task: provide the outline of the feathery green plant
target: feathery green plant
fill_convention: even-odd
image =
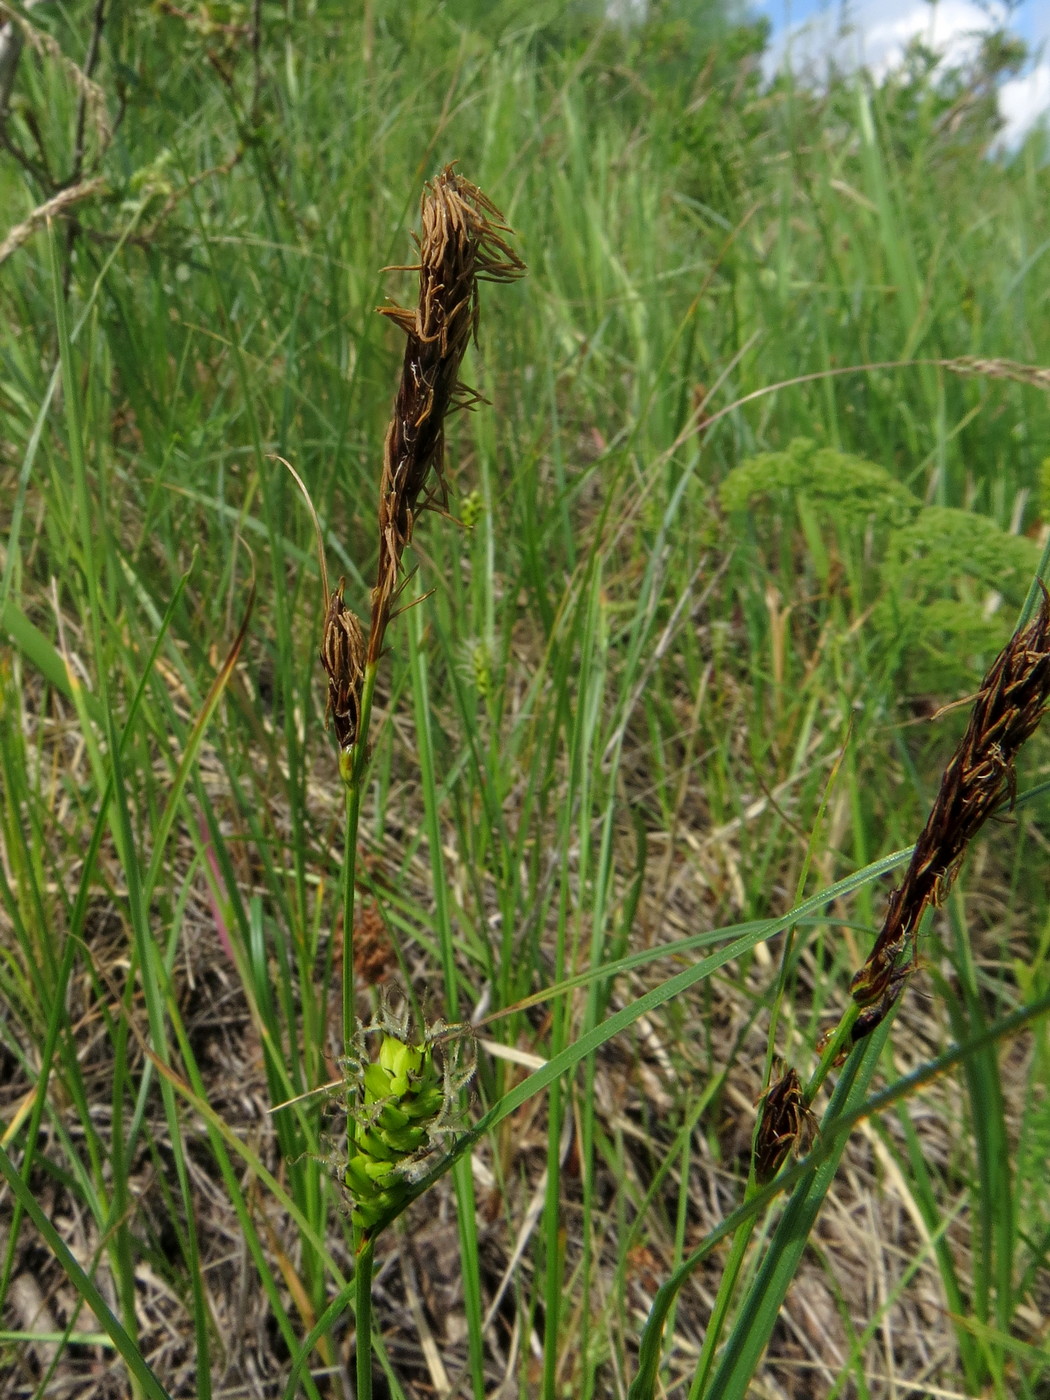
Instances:
[[[1021,605],[1038,562],[1039,548],[1029,539],[1003,530],[992,520],[973,511],[923,503],[883,466],[798,438],[784,452],[759,454],[730,471],[719,488],[719,502],[735,523],[748,516],[764,525],[752,548],[768,554],[779,524],[782,548],[796,549],[789,522],[797,520],[814,573],[828,586],[830,552],[840,554],[851,584],[851,609],[839,625],[849,627],[870,610],[869,634],[880,641],[886,661],[880,681],[916,694],[928,690],[943,693],[972,682],[988,653],[1002,646],[1008,634],[1010,610]]]

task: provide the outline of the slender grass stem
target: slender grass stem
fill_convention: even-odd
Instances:
[[[355,1308],[356,1330],[355,1364],[356,1380],[356,1400],[371,1400],[373,1392],[372,1381],[372,1355],[371,1327],[372,1317],[372,1284],[374,1257],[374,1239],[361,1236],[355,1229],[357,1247],[355,1271]]]
[[[361,802],[368,761],[368,734],[378,665],[372,661],[366,668],[362,692],[361,711],[357,740],[352,750],[340,753],[340,771],[346,786],[346,817],[343,859],[343,933],[341,979],[342,997],[342,1034],[344,1054],[349,1053],[356,1027],[353,930],[354,922],[358,842]],[[372,1395],[371,1351],[373,1240],[354,1227],[356,1252],[355,1261],[356,1383],[356,1400],[369,1400]]]
[[[368,735],[377,671],[377,662],[369,662],[366,668],[361,701],[361,715],[357,741],[351,751],[340,755],[340,770],[346,783],[346,817],[342,876],[343,884],[343,940],[341,978],[342,996],[342,1036],[345,1054],[349,1048],[355,1032],[355,994],[353,944],[358,838],[361,802],[368,761]]]
[[[341,976],[342,1000],[342,1038],[344,1054],[348,1051],[353,1034],[355,1011],[355,989],[353,947],[353,934],[355,910],[356,856],[360,811],[360,787],[352,782],[346,789],[345,801],[346,807],[343,870],[343,938]]]
[[[752,1214],[734,1234],[728,1259],[720,1281],[715,1302],[705,1335],[697,1368],[689,1393],[689,1400],[698,1400],[704,1394],[714,1361],[715,1355],[736,1289],[737,1283],[749,1243],[758,1217]],[[748,1205],[758,1189],[752,1171],[741,1207]]]

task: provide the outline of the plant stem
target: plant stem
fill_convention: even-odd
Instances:
[[[695,1376],[689,1392],[689,1400],[696,1400],[704,1394],[728,1312],[733,1299],[739,1274],[756,1221],[757,1216],[752,1216],[736,1232],[720,1283],[713,1310],[706,1331]],[[757,1190],[752,1170],[742,1205],[747,1206]]]
[[[372,1400],[371,1324],[372,1320],[372,1298],[371,1291],[374,1256],[374,1241],[368,1237],[357,1244],[355,1272],[356,1373],[356,1400]]]
[[[343,872],[343,940],[341,978],[342,986],[342,1037],[344,1054],[348,1053],[354,1030],[355,1002],[353,939],[356,869],[356,854],[360,807],[360,786],[353,782],[347,785]]]
[[[344,1053],[348,1053],[355,1033],[355,1000],[353,935],[358,839],[361,800],[368,759],[368,736],[378,663],[370,662],[366,668],[362,693],[359,728],[352,750],[340,754],[340,771],[346,785],[346,819],[343,872],[342,1024]],[[356,1400],[372,1400],[371,1339],[372,1303],[371,1290],[375,1243],[354,1227],[355,1250]]]
[[[361,801],[368,760],[368,733],[377,672],[377,662],[369,662],[366,668],[361,700],[360,723],[356,742],[350,752],[340,755],[340,769],[346,785],[346,818],[343,867],[343,940],[341,982],[342,986],[342,1030],[344,1053],[348,1051],[355,1032],[355,1003],[353,937],[358,837]]]

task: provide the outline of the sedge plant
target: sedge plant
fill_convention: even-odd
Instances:
[[[524,264],[507,242],[509,231],[497,207],[450,165],[427,187],[422,198],[418,256],[419,293],[416,306],[380,308],[406,335],[401,376],[384,445],[378,508],[378,562],[367,633],[344,599],[344,579],[330,591],[321,553],[325,611],[320,657],[328,682],[327,714],[335,734],[346,805],[343,875],[342,1025],[348,1141],[343,1181],[352,1199],[356,1253],[357,1395],[371,1394],[371,1272],[375,1234],[400,1214],[411,1200],[411,1184],[422,1176],[444,1139],[461,1090],[472,1072],[460,1066],[459,1041],[444,1022],[415,1029],[409,1009],[398,1017],[385,1001],[376,1020],[363,1027],[355,1011],[353,936],[359,823],[369,758],[369,735],[377,677],[387,633],[408,584],[403,561],[419,516],[428,511],[447,513],[450,500],[444,466],[446,416],[455,410],[473,407],[479,399],[459,378],[463,357],[479,323],[479,281],[507,282],[523,274]],[[379,1036],[376,1059],[368,1054],[372,1034]]]

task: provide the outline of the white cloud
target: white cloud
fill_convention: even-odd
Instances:
[[[798,74],[820,81],[832,66],[840,71],[865,67],[879,80],[899,62],[911,41],[918,37],[950,63],[962,63],[974,55],[982,35],[1006,21],[1005,7],[979,4],[971,0],[941,0],[933,5],[923,0],[861,0],[856,4],[846,4],[827,9],[775,35],[765,58],[766,72],[771,75],[787,61]],[[1050,107],[1050,63],[1043,54],[1029,73],[1002,84],[1002,111],[1007,123],[1002,144],[1013,146]]]
[[[1006,81],[1000,89],[1000,111],[1006,123],[1000,139],[1003,146],[1009,148],[1018,144],[1030,128],[1050,114],[1050,61],[1043,59],[1029,73]]]
[[[934,7],[919,0],[919,3],[906,3],[898,14],[885,16],[885,6],[867,5],[863,7],[871,17],[859,27],[857,51],[859,59],[878,77],[883,76],[901,57],[910,42],[918,38],[953,61],[965,61],[978,47],[980,33],[989,29],[988,18],[969,0],[942,0]]]
[[[976,47],[976,35],[990,29],[989,15],[972,0],[942,0],[933,6],[922,0],[863,0],[858,4],[829,8],[775,36],[771,57],[776,68],[788,53],[795,68],[826,70],[829,61],[846,68],[866,67],[877,77],[883,76],[902,56],[909,43],[917,37],[954,60],[963,59]]]

